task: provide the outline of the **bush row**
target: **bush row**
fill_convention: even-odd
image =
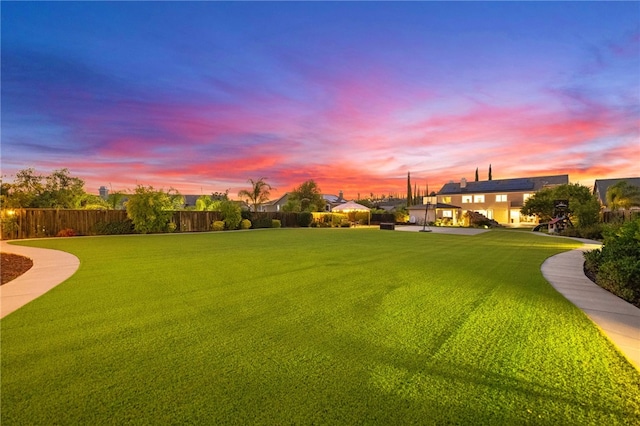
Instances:
[[[621,225],[611,225],[603,229],[604,241],[602,248],[584,253],[585,263],[585,271],[590,277],[594,277],[597,284],[636,306],[640,307],[640,218]]]

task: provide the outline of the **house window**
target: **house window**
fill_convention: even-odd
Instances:
[[[442,213],[442,217],[447,218],[451,218],[453,217],[452,212],[451,210],[443,210]]]
[[[507,200],[507,195],[505,194],[497,194],[496,197],[495,201],[498,202],[506,202]]]
[[[462,203],[471,203],[472,201],[472,196],[470,195],[463,195],[462,198]]]
[[[525,202],[534,194],[529,193],[525,193],[524,195],[523,193],[523,202]]]
[[[442,202],[448,204],[452,203],[451,202],[451,196],[445,196],[443,197],[442,198]]]
[[[474,195],[473,199],[474,203],[484,203],[485,201],[485,196],[483,195]]]

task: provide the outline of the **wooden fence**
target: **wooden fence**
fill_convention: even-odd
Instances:
[[[605,223],[620,223],[629,221],[634,220],[640,218],[640,210],[623,210],[619,211],[607,211],[602,213],[602,221]]]
[[[0,232],[2,240],[31,238],[52,237],[57,236],[59,232],[65,229],[72,229],[76,235],[94,235],[99,234],[104,225],[118,223],[131,226],[131,222],[125,210],[82,210],[60,209],[7,209],[1,211],[0,220],[1,227]],[[210,231],[212,223],[216,220],[220,220],[221,216],[219,212],[207,211],[175,211],[171,220],[175,225],[175,232],[197,232]],[[261,221],[270,225],[272,219],[280,220],[283,227],[293,227],[298,226],[298,213],[270,212],[259,212],[257,213],[244,213],[253,222],[257,224]]]

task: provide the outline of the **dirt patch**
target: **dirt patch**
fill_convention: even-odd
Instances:
[[[3,285],[9,282],[28,271],[33,265],[33,261],[26,257],[14,254],[6,253],[0,253],[1,262],[0,275],[0,285]]]

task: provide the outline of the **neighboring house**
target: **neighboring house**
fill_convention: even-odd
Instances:
[[[183,195],[184,201],[184,206],[185,208],[190,207],[194,207],[198,198],[202,196],[200,195]]]
[[[596,179],[595,182],[593,192],[597,197],[605,211],[610,209],[607,203],[606,194],[609,188],[614,185],[621,181],[627,181],[628,185],[633,186],[640,187],[640,177],[634,177],[630,178],[604,179]]]
[[[458,183],[451,182],[444,185],[437,194],[437,203],[451,205],[451,208],[436,208],[436,219],[450,218],[453,224],[457,224],[466,211],[475,211],[504,225],[534,224],[538,221],[537,217],[525,216],[521,215],[520,210],[527,199],[540,189],[569,183],[568,175],[547,176],[467,182],[464,178]]]
[[[289,197],[289,193],[285,193],[280,197],[278,199],[269,201],[264,203],[259,206],[259,211],[264,212],[278,212],[282,211],[283,206],[287,204]]]
[[[268,212],[278,212],[283,211],[282,209],[287,203],[289,199],[289,193],[286,193],[279,198],[275,200],[264,203],[260,206],[259,211]],[[339,195],[327,194],[323,194],[323,198],[325,201],[325,205],[324,210],[329,212],[334,207],[342,204],[347,201],[343,198],[343,192],[340,190]]]

